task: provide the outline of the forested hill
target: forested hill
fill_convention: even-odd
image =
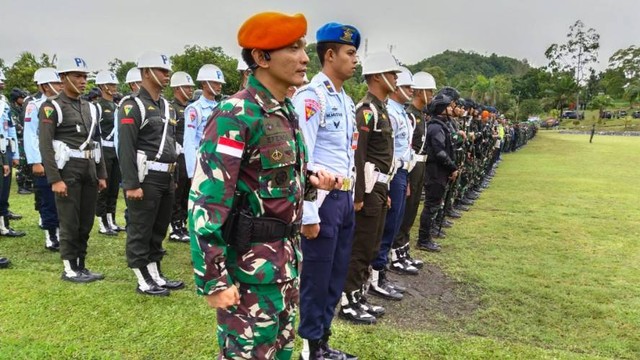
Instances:
[[[474,52],[466,52],[462,50],[454,51],[448,50],[444,52],[423,60],[415,64],[406,66],[413,72],[422,71],[427,71],[435,73],[436,78],[444,83],[456,83],[461,76],[467,77],[472,76],[482,75],[487,78],[491,78],[497,75],[509,75],[513,77],[519,77],[525,74],[531,67],[526,60],[520,60],[505,56],[499,56],[494,53],[489,56],[482,55]]]

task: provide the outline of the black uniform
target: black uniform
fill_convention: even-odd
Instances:
[[[457,168],[453,160],[454,156],[454,151],[450,129],[446,123],[448,120],[442,116],[435,116],[428,123],[426,139],[426,145],[428,157],[426,163],[425,196],[425,201],[420,220],[420,228],[419,233],[418,246],[425,245],[431,242],[431,229],[434,223],[434,219],[437,214],[445,194],[448,178]]]
[[[118,150],[124,191],[142,188],[144,194],[142,200],[126,199],[129,216],[127,227],[126,255],[128,266],[134,270],[139,281],[138,291],[158,295],[167,295],[167,291],[157,287],[178,288],[185,286],[182,282],[171,282],[162,277],[159,266],[163,256],[162,242],[166,235],[171,218],[175,187],[174,179],[177,157],[175,137],[176,115],[172,106],[162,98],[156,101],[143,86],[137,95],[123,99],[118,114]],[[137,157],[138,153],[145,154],[147,158],[148,173],[142,182],[139,181]],[[144,105],[144,119],[136,98]]]
[[[70,157],[62,169],[57,166],[54,153],[53,140],[64,142],[71,150],[79,151],[79,147],[88,139],[93,120],[90,106],[95,106],[80,98],[73,99],[62,93],[44,102],[39,111],[39,146],[45,171],[49,185],[63,180],[67,187],[67,197],[56,195],[56,204],[60,227],[60,253],[65,265],[64,279],[83,282],[99,279],[102,275],[89,273],[84,266],[84,260],[87,254],[87,244],[94,220],[95,208],[98,190],[98,179],[106,179],[106,171],[104,161],[96,162],[91,152],[95,145],[97,123],[94,129],[94,134],[82,152],[82,156]],[[61,121],[57,110],[52,101],[58,104],[63,116]]]
[[[107,188],[98,195],[98,200],[96,206],[96,215],[104,225],[106,233],[112,234],[119,229],[114,228],[115,222],[115,214],[121,177],[119,165],[114,144],[114,118],[117,107],[114,102],[100,97],[99,103],[101,110],[100,128],[102,148],[102,153],[108,177]]]
[[[358,145],[355,154],[356,178],[354,203],[364,202],[363,208],[356,213],[356,221],[354,239],[351,257],[344,290],[349,303],[346,307],[344,301],[342,305],[341,316],[345,316],[349,307],[353,307],[357,304],[369,277],[369,267],[372,261],[377,257],[383,233],[387,210],[388,184],[393,167],[393,151],[394,143],[393,132],[385,104],[372,94],[368,93],[357,106],[356,119],[359,134]],[[376,170],[380,173],[389,175],[388,182],[376,182],[371,193],[365,193],[365,177],[364,172],[365,162],[374,163]]]
[[[175,193],[175,198],[171,222],[172,226],[172,235],[175,234],[176,236],[175,240],[188,241],[188,231],[185,226],[187,217],[188,198],[191,181],[187,175],[184,154],[181,153],[178,157],[177,164],[178,174],[177,185]],[[181,104],[175,99],[172,104],[176,112],[177,117],[176,136],[176,142],[182,146],[184,134],[184,112],[186,105]]]

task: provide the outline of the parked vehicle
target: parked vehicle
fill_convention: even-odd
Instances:
[[[584,119],[584,113],[578,113],[577,111],[567,110],[569,111],[564,111],[561,116],[561,119],[578,119],[580,120]]]
[[[632,113],[632,117],[635,119],[640,119],[640,111],[635,111]]]
[[[600,119],[612,119],[613,117],[613,113],[610,111],[602,111],[600,114]]]

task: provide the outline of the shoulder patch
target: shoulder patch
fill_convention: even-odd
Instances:
[[[190,107],[188,113],[190,121],[195,121],[197,117],[197,113],[196,109],[192,107],[191,109]]]
[[[365,125],[366,123],[368,125],[373,117],[373,112],[370,110],[363,110],[363,117],[365,121]]]
[[[217,144],[216,148],[216,152],[220,154],[225,154],[237,158],[241,158],[244,149],[245,143],[240,141],[235,140],[227,137],[220,137]]]
[[[125,105],[123,106],[125,107],[123,107],[125,115],[129,115],[131,110],[133,107],[133,105],[129,104]]]
[[[51,116],[55,111],[55,109],[51,107],[47,106],[45,106],[44,109],[45,116],[48,118],[52,117]]]
[[[121,124],[125,125],[126,124],[134,124],[134,119],[132,118],[125,118],[121,119]]]
[[[305,99],[305,116],[307,121],[320,110],[320,106],[316,100],[312,99]]]
[[[32,112],[36,109],[36,105],[33,103],[29,103],[25,111],[26,114],[30,114]]]

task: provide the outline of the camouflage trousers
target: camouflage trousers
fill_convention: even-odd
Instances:
[[[297,306],[299,298],[298,281],[294,280],[283,284],[270,284],[258,285],[241,283],[239,287],[240,299],[240,305],[217,310],[217,335],[220,352],[218,359],[270,359],[287,360],[292,357],[295,336],[294,327]]]

